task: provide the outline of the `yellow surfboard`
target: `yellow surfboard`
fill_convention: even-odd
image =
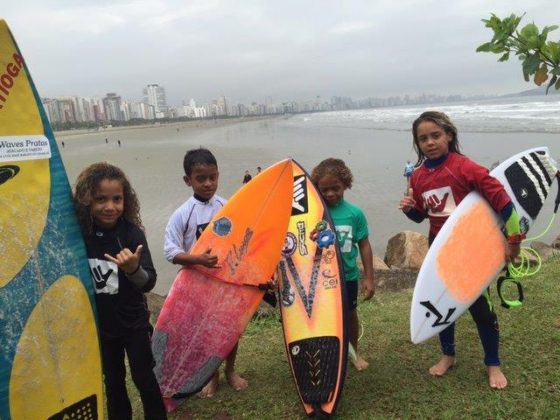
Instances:
[[[298,393],[308,416],[332,416],[342,393],[347,361],[346,316],[343,271],[333,223],[319,194],[306,172],[296,162],[292,162],[293,184],[292,214],[278,270],[282,321],[287,355]]]
[[[103,418],[102,378],[100,353],[93,302],[93,290],[84,246],[73,207],[70,188],[53,134],[25,62],[5,21],[0,21],[0,317],[0,419],[52,419],[73,418],[92,419]]]

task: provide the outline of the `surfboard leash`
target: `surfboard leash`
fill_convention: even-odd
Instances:
[[[501,305],[506,308],[517,307],[521,306],[524,298],[523,289],[520,279],[530,277],[538,273],[542,266],[542,259],[537,250],[525,246],[520,248],[520,262],[516,265],[511,262],[507,264],[505,275],[499,277],[497,281],[497,291],[501,301]],[[531,242],[541,238],[548,233],[554,222],[560,203],[560,171],[556,173],[556,177],[558,184],[557,197],[556,195],[554,210],[547,227],[537,236],[525,239],[523,243]],[[514,300],[508,300],[503,295],[502,286],[509,281],[516,285],[518,292],[518,299]],[[531,267],[532,260],[536,262],[534,268]]]

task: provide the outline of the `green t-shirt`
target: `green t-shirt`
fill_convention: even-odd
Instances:
[[[342,200],[339,204],[333,207],[329,207],[329,212],[334,223],[342,256],[345,278],[346,281],[359,281],[360,275],[357,263],[357,257],[359,253],[357,243],[363,239],[369,236],[367,220],[362,210],[358,207],[344,200]]]

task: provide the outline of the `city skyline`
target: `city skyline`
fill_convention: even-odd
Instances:
[[[28,0],[24,2],[11,2],[3,6],[2,17],[8,21],[42,97],[78,95],[88,97],[116,91],[124,97],[139,101],[143,97],[138,87],[153,83],[167,87],[167,105],[176,106],[195,98],[203,103],[223,94],[240,102],[264,101],[271,96],[276,103],[318,97],[346,96],[357,98],[429,94],[444,95],[502,94],[530,89],[533,85],[523,80],[520,63],[513,56],[510,62],[499,63],[495,55],[475,52],[477,46],[491,38],[493,33],[480,21],[494,13],[501,17],[526,13],[521,26],[534,21],[539,27],[556,24],[552,17],[560,16],[560,3],[552,0],[507,0],[407,1],[388,4],[380,1],[316,2],[250,2],[151,0],[100,1]],[[560,31],[553,31],[548,39],[558,40]]]

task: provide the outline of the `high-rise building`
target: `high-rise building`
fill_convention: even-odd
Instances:
[[[105,111],[105,115],[107,120],[112,121],[110,120],[119,121],[124,121],[124,117],[121,111],[121,107],[122,103],[121,97],[114,93],[107,93],[106,97],[102,100]]]
[[[157,84],[148,84],[143,90],[144,102],[154,107],[155,113],[155,118],[165,118],[168,108],[166,101],[166,96],[164,87],[160,86]]]

